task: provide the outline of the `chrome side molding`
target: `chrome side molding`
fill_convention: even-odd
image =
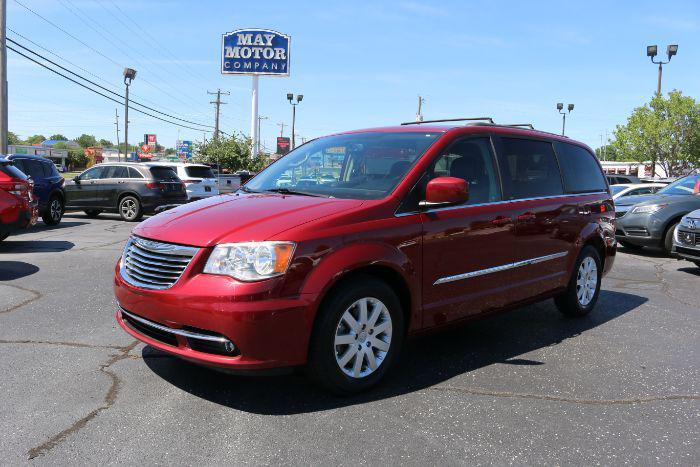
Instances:
[[[506,264],[484,269],[451,276],[442,277],[435,281],[433,285],[437,285],[457,281],[494,273],[547,261],[567,256],[569,252],[560,252],[543,256]]]

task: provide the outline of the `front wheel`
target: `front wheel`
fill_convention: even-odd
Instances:
[[[9,233],[4,233],[0,234],[0,242],[6,239],[9,235]]]
[[[559,311],[568,316],[577,317],[586,315],[594,308],[599,296],[602,273],[602,264],[600,256],[594,247],[587,245],[582,250],[575,265],[573,274],[566,290],[555,298],[555,303]]]
[[[664,238],[663,247],[667,255],[672,255],[673,239],[674,233],[679,223],[674,223],[667,229]]]
[[[42,216],[43,222],[47,225],[55,225],[59,224],[62,218],[64,211],[64,206],[61,198],[57,196],[53,196],[49,201],[48,206],[46,210]]]
[[[126,196],[120,200],[119,205],[119,212],[121,217],[124,221],[131,222],[137,221],[142,218],[143,214],[143,209],[140,202],[136,197],[132,196]]]
[[[360,276],[349,280],[337,288],[320,310],[311,340],[308,369],[315,380],[336,394],[346,395],[360,392],[369,388],[379,382],[393,364],[401,348],[404,334],[403,314],[400,302],[393,290],[384,282],[369,276]]]

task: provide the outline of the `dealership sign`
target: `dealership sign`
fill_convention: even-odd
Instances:
[[[222,35],[222,55],[221,70],[222,74],[259,75],[289,76],[289,68],[290,36],[271,30],[262,29],[240,29]]]

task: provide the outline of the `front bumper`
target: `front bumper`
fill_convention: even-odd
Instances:
[[[681,258],[696,262],[700,261],[700,232],[693,231],[677,228],[674,234],[672,251]]]
[[[199,364],[243,372],[298,366],[305,363],[312,326],[316,296],[307,295],[294,298],[269,298],[274,294],[275,280],[252,283],[242,283],[226,277],[191,272],[199,269],[196,258],[176,284],[165,290],[147,290],[130,285],[121,278],[118,264],[115,271],[114,290],[119,307],[116,313],[116,321],[130,335],[155,348]],[[225,338],[236,348],[232,354],[226,355],[219,351],[214,352],[186,335],[181,335],[182,331]],[[129,323],[129,318],[134,316],[169,331],[170,338]]]
[[[635,214],[629,211],[617,219],[617,223],[615,235],[617,240],[641,246],[659,246],[662,242],[665,224],[662,219],[655,214]]]

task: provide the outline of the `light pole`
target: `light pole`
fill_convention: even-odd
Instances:
[[[663,60],[655,61],[654,58],[657,54],[658,49],[656,45],[647,46],[647,55],[651,60],[653,64],[658,64],[658,74],[657,91],[657,95],[661,95],[662,69],[662,65],[670,63],[672,57],[677,54],[678,49],[678,45],[667,45],[667,56],[668,60],[664,62]]]
[[[566,135],[565,134],[566,112],[563,111],[564,105],[563,107],[563,103],[558,103],[557,102],[556,107],[559,113],[562,114],[563,119],[562,130],[562,136]],[[569,114],[574,108],[574,104],[568,104],[567,109]]]
[[[125,160],[128,160],[128,127],[129,119],[128,121],[129,98],[129,87],[136,75],[136,70],[129,68],[125,68],[123,73],[124,77],[124,83],[126,87],[125,98],[125,126],[124,130],[125,140]],[[118,152],[118,158],[120,161],[120,156]]]
[[[258,152],[260,151],[261,141],[261,120],[265,120],[269,118],[265,116],[258,116],[258,122],[257,135],[258,139],[257,142]]]
[[[292,134],[291,149],[295,149],[295,123],[296,107],[303,99],[303,94],[296,95],[296,102],[294,102],[294,93],[287,93],[287,98],[289,102],[293,107],[292,126]]]

